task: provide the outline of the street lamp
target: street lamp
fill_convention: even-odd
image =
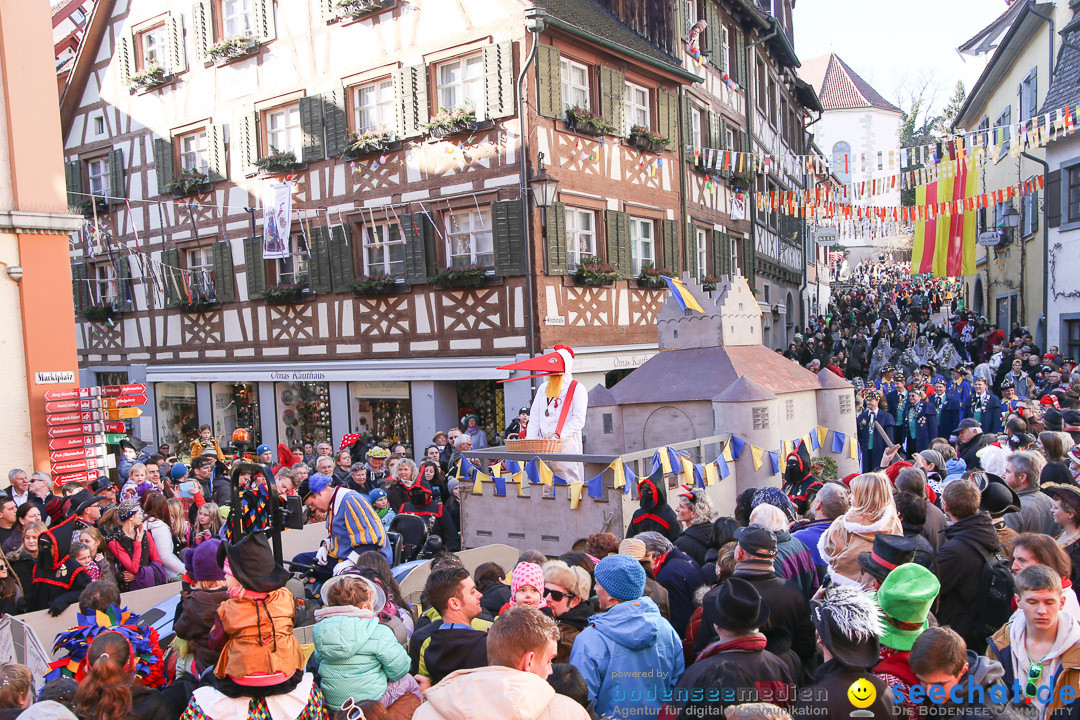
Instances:
[[[549,207],[555,203],[557,195],[559,180],[550,176],[543,165],[544,153],[540,152],[538,156],[538,169],[529,180],[529,186],[535,206],[542,209]]]
[[[1005,229],[1014,229],[1018,227],[1020,218],[1020,213],[1016,208],[1010,205],[1001,216],[1001,227]]]

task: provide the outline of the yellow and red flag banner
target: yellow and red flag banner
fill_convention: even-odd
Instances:
[[[978,188],[978,164],[962,162],[956,164],[956,173],[944,176],[934,182],[916,188],[916,206],[939,206],[946,211],[917,220],[913,245],[911,274],[931,273],[936,277],[957,277],[975,273],[975,255],[977,228],[977,210],[968,199],[976,196]],[[950,155],[955,152],[953,143],[949,143]]]

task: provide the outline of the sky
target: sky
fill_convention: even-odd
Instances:
[[[886,98],[897,104],[900,89],[928,77],[937,91],[935,110],[945,105],[957,81],[962,79],[969,90],[978,77],[983,65],[979,60],[960,56],[955,49],[1006,10],[1005,0],[905,0],[898,2],[879,0],[797,0],[794,13],[795,48],[800,59],[807,59],[834,52]]]

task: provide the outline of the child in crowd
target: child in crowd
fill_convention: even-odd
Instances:
[[[381,488],[376,488],[369,493],[368,496],[374,509],[381,519],[385,528],[389,528],[391,520],[395,517],[396,513],[390,508],[386,491]]]
[[[528,562],[519,562],[514,568],[511,574],[511,592],[509,602],[500,609],[500,615],[510,607],[519,605],[545,611],[545,614],[550,614],[543,592],[545,586],[543,570],[539,564]]]
[[[196,523],[188,527],[186,544],[188,548],[194,548],[210,538],[218,537],[222,524],[222,517],[218,505],[212,502],[208,502],[199,507],[196,517]]]
[[[78,564],[86,569],[93,581],[100,579],[100,570],[94,562],[90,548],[79,540],[71,544],[70,549],[70,555]]]
[[[97,570],[92,567],[87,568],[93,580],[106,579],[117,583],[113,559],[109,552],[101,532],[98,528],[92,526],[81,530],[79,537],[79,542],[86,546],[89,550],[93,565]]]
[[[206,423],[199,426],[199,437],[191,442],[191,457],[194,458],[201,456],[206,449],[211,448],[215,451],[217,458],[220,462],[225,462],[226,458],[216,438],[212,437],[212,427]]]
[[[219,606],[229,598],[224,572],[217,562],[218,548],[223,542],[216,538],[209,538],[185,554],[184,560],[187,574],[193,585],[182,601],[180,614],[174,626],[176,636],[188,642],[188,655],[193,661],[185,666],[195,677],[199,677],[216,663],[217,654],[210,647],[210,633],[216,619]]]
[[[389,682],[396,681],[408,675],[410,658],[389,627],[382,625],[374,607],[385,603],[385,595],[368,579],[360,575],[343,574],[327,580],[322,589],[327,606],[317,610],[313,636],[322,689],[328,707],[339,710],[350,696],[355,702],[381,699],[387,694]]]

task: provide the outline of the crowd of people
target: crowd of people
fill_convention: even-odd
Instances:
[[[78,607],[80,621],[97,618],[94,632],[70,632],[56,643],[71,654],[65,673],[36,692],[26,667],[0,663],[0,717],[108,719],[141,718],[378,719],[599,718],[999,717],[1080,718],[1080,483],[1080,371],[1054,347],[1043,354],[1023,327],[1007,335],[964,310],[954,282],[908,276],[892,265],[863,264],[823,317],[815,318],[784,354],[812,370],[830,369],[855,383],[862,471],[842,478],[818,477],[809,449],[800,443],[785,459],[782,487],[750,487],[721,515],[704,489],[683,487],[660,471],[636,483],[638,504],[623,537],[601,532],[555,557],[524,548],[512,567],[488,562],[467,570],[459,556],[461,453],[487,440],[473,422],[437,435],[416,462],[403,446],[285,448],[258,447],[255,462],[228,460],[206,427],[188,463],[128,445],[118,481],[54,488],[48,475],[14,470],[0,506],[0,612]],[[267,498],[300,498],[305,522],[325,523],[326,540],[292,566],[312,569],[312,596],[298,598],[257,517]],[[156,656],[120,617],[120,592],[172,581],[181,595],[172,645]],[[421,596],[404,597],[392,573],[391,529],[397,514],[420,516],[437,542]],[[293,631],[299,604],[316,605],[310,645],[301,645]],[[243,515],[240,535],[230,531],[234,503]]]

